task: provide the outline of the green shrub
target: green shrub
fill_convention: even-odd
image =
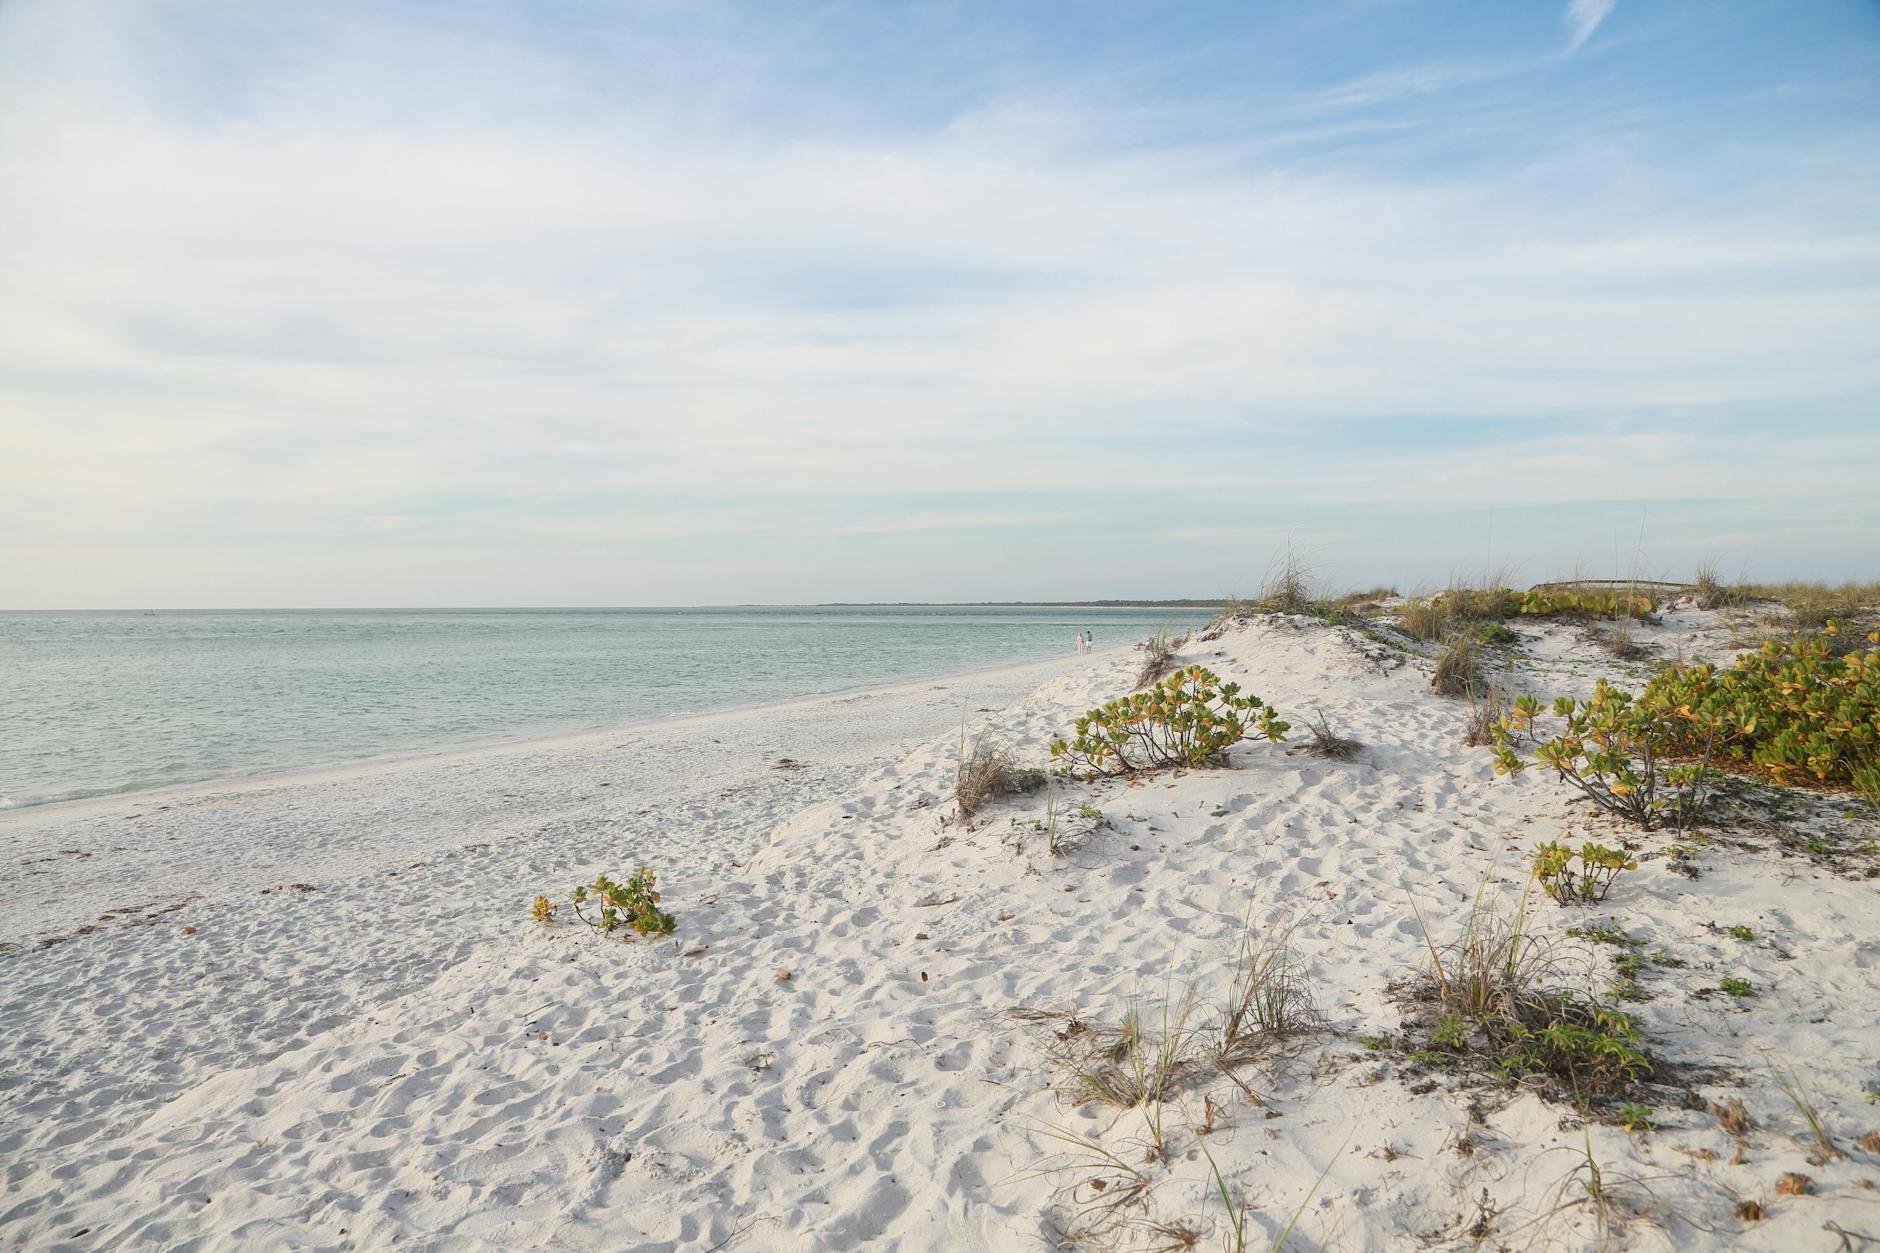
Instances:
[[[1719,988],[1727,995],[1734,999],[1742,999],[1751,998],[1757,995],[1755,988],[1749,980],[1736,976],[1726,976],[1719,981]]]
[[[1559,904],[1588,904],[1603,901],[1620,872],[1637,869],[1638,862],[1626,853],[1589,842],[1576,851],[1558,842],[1551,841],[1540,846],[1533,855],[1533,873],[1545,892]]]
[[[1880,647],[1835,655],[1832,637],[1839,629],[1832,621],[1826,633],[1769,642],[1756,652],[1742,654],[1728,670],[1706,665],[1667,667],[1652,678],[1641,695],[1640,702],[1666,715],[1667,748],[1685,755],[1715,755],[1722,763],[1761,771],[1779,782],[1811,781],[1849,786],[1880,802]],[[1873,632],[1868,642],[1880,645],[1880,632]]]
[[[1660,704],[1640,702],[1601,678],[1586,702],[1563,696],[1553,701],[1553,714],[1564,721],[1561,731],[1550,739],[1540,739],[1537,730],[1541,707],[1534,697],[1520,697],[1500,726],[1494,751],[1496,774],[1518,774],[1526,765],[1515,745],[1523,737],[1535,744],[1534,756],[1606,811],[1650,829],[1666,819],[1680,820],[1691,815],[1702,801],[1702,767],[1665,765],[1665,759],[1678,729],[1674,715]]]
[[[572,894],[573,907],[581,921],[598,930],[610,933],[623,926],[643,935],[672,933],[676,924],[672,915],[657,908],[662,895],[655,890],[656,876],[650,868],[641,866],[622,883],[599,874],[591,885],[576,886]],[[594,917],[589,916],[583,905],[598,909]]]
[[[1200,766],[1222,763],[1229,748],[1250,736],[1281,742],[1290,726],[1257,696],[1241,694],[1238,683],[1225,683],[1204,667],[1191,664],[1146,689],[1108,703],[1077,719],[1073,736],[1053,742],[1050,755],[1072,769],[1084,769],[1096,774],[1123,774],[1168,766]]]

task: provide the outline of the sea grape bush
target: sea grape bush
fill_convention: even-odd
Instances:
[[[1540,704],[1533,696],[1518,699],[1496,730],[1495,773],[1510,776],[1527,768],[1518,747],[1524,741],[1534,744],[1534,756],[1606,811],[1649,829],[1666,820],[1689,818],[1702,800],[1703,766],[1670,765],[1665,761],[1676,730],[1674,714],[1656,702],[1644,702],[1600,679],[1590,699],[1556,698],[1551,712],[1563,722],[1557,734],[1545,739],[1539,734]]]
[[[1655,603],[1650,596],[1609,590],[1537,590],[1522,592],[1504,588],[1453,589],[1432,598],[1431,604],[1450,617],[1469,619],[1496,619],[1574,615],[1602,617],[1642,617],[1654,611]]]
[[[1830,621],[1828,631],[1765,644],[1759,651],[1740,655],[1729,669],[1700,665],[1666,668],[1648,682],[1640,701],[1671,713],[1669,746],[1672,751],[1692,756],[1714,752],[1721,761],[1754,767],[1781,782],[1812,781],[1853,786],[1871,799],[1880,799],[1880,647],[1834,655],[1832,637],[1840,628]],[[1868,643],[1880,646],[1880,630],[1869,634]]]
[[[1608,811],[1649,828],[1668,818],[1688,816],[1701,798],[1704,770],[1710,765],[1758,772],[1782,783],[1812,782],[1850,787],[1880,805],[1880,646],[1836,655],[1833,638],[1840,628],[1831,621],[1827,631],[1768,643],[1724,669],[1707,664],[1663,667],[1636,696],[1600,680],[1590,700],[1558,699],[1552,709],[1565,725],[1551,740],[1536,734],[1541,705],[1531,697],[1521,697],[1496,729],[1496,773],[1513,774],[1525,767],[1516,745],[1525,738],[1537,744],[1533,755]],[[1869,644],[1880,645],[1880,630],[1867,636]]]
[[[641,866],[621,883],[601,874],[589,885],[576,886],[572,894],[573,909],[581,921],[597,930],[609,933],[626,926],[642,935],[672,933],[676,924],[672,915],[657,908],[662,895],[655,890],[656,876],[650,868]],[[591,918],[584,906],[595,909],[596,913]]]
[[[1545,892],[1561,905],[1596,903],[1605,899],[1613,883],[1622,872],[1636,869],[1638,864],[1629,854],[1589,842],[1582,845],[1577,851],[1557,841],[1551,841],[1540,846],[1533,855],[1533,873]]]
[[[1102,775],[1124,774],[1167,766],[1200,766],[1222,762],[1228,749],[1250,735],[1280,742],[1290,726],[1257,696],[1242,694],[1238,684],[1225,681],[1204,667],[1190,664],[1139,692],[1110,702],[1076,719],[1073,736],[1053,742],[1050,755],[1070,768]]]

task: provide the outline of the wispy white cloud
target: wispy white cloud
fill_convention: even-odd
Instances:
[[[1579,49],[1608,17],[1615,6],[1615,0],[1570,0],[1564,17],[1569,33],[1567,52],[1571,53]]]

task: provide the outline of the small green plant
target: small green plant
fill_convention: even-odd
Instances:
[[[1604,922],[1582,926],[1567,927],[1566,931],[1567,935],[1597,943],[1633,948],[1641,947],[1643,943],[1612,923]]]
[[[1621,1087],[1650,1076],[1653,1064],[1637,1043],[1642,1039],[1642,1027],[1637,1017],[1612,1008],[1561,1000],[1555,1017],[1537,1030],[1521,1024],[1498,1062],[1508,1075],[1547,1073],[1594,1090]]]
[[[1615,1112],[1623,1128],[1629,1132],[1649,1131],[1655,1129],[1651,1108],[1637,1102],[1625,1102],[1618,1106]]]
[[[1085,802],[1076,806],[1074,813],[1080,819],[1091,822],[1102,822],[1104,818],[1103,811],[1095,805]]]
[[[1727,995],[1734,999],[1743,999],[1755,997],[1757,993],[1753,984],[1747,979],[1737,976],[1726,976],[1719,981],[1719,988]]]
[[[1455,1049],[1462,1047],[1469,1035],[1469,1024],[1457,1015],[1444,1015],[1438,1019],[1431,1033],[1431,1043],[1438,1048]]]
[[[1381,1034],[1361,1034],[1356,1037],[1359,1044],[1368,1051],[1385,1051],[1389,1046],[1389,1037]]]
[[[1653,998],[1635,978],[1621,978],[1610,984],[1610,994],[1614,1000],[1626,1003],[1641,1003]]]
[[[1755,933],[1749,926],[1741,924],[1731,925],[1727,930],[1727,934],[1738,940],[1746,942],[1755,942]]]
[[[1545,892],[1559,904],[1591,904],[1605,900],[1613,883],[1622,872],[1637,869],[1637,861],[1626,853],[1589,842],[1576,851],[1555,840],[1540,846],[1533,855],[1533,873]]]
[[[1507,647],[1518,643],[1521,636],[1500,622],[1489,622],[1476,627],[1475,637],[1479,643],[1485,645]]]
[[[675,921],[672,915],[659,909],[661,894],[655,890],[656,876],[650,868],[641,866],[623,882],[618,882],[603,874],[596,877],[592,885],[577,886],[572,893],[573,907],[578,917],[589,926],[606,933],[625,927],[642,935],[671,933],[675,928]],[[583,906],[595,907],[597,913],[591,918]]]
[[[560,907],[550,900],[546,895],[538,894],[534,901],[531,912],[533,920],[546,925],[552,923]]]
[[[1611,959],[1612,964],[1622,977],[1632,978],[1646,970],[1649,963],[1645,957],[1634,952],[1628,952],[1620,954],[1615,954]]]
[[[1083,769],[1095,775],[1125,774],[1168,766],[1196,767],[1223,763],[1229,748],[1250,736],[1281,742],[1290,726],[1257,696],[1242,694],[1238,683],[1225,682],[1204,667],[1191,664],[1144,690],[1111,702],[1076,719],[1074,736],[1053,742],[1050,755],[1072,769]]]

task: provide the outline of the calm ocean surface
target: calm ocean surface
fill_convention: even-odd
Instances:
[[[1088,628],[1099,646],[1143,638],[1170,618],[1184,625],[1206,619],[1205,611],[906,607],[858,609],[789,608],[660,610],[0,612],[0,808],[493,740],[512,739],[777,700],[1070,653],[1074,630]]]

